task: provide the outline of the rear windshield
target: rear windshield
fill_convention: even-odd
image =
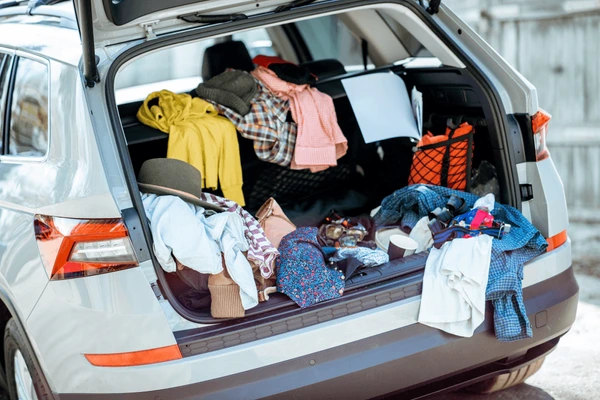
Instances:
[[[243,42],[251,57],[258,55],[279,56],[289,61],[298,63],[331,59],[339,61],[348,73],[393,64],[412,62],[418,57],[428,66],[440,66],[441,62],[436,58],[398,23],[383,11],[377,11],[374,15],[378,20],[378,24],[385,46],[365,40],[355,22],[355,17],[350,14],[324,16],[271,28],[260,28],[217,39],[210,39],[157,51],[137,59],[118,72],[115,84],[117,103],[121,104],[143,99],[149,93],[155,90],[166,89],[176,92],[183,92],[193,89],[202,79],[202,68],[205,50],[217,43],[228,41],[238,41]],[[379,48],[385,48],[384,55]]]

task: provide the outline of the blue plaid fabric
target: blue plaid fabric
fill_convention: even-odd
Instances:
[[[493,239],[491,260],[488,284],[486,290],[486,299],[492,301],[494,308],[494,323],[497,340],[507,342],[532,337],[532,329],[524,306],[522,294],[523,267],[526,262],[543,253],[547,246],[547,242],[536,228],[517,210],[510,206],[496,203],[492,214],[496,220],[511,224],[511,231],[501,239]],[[436,208],[445,206],[450,196],[455,195],[464,199],[471,208],[478,197],[472,194],[432,185],[411,185],[395,192],[383,200],[381,208],[374,218],[377,226],[387,225],[400,221],[402,228],[412,229],[418,220]]]

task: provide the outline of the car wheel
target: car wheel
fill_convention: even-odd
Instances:
[[[27,350],[27,346],[20,328],[14,319],[10,319],[5,328],[4,343],[4,351],[7,382],[9,395],[11,400],[39,400],[50,399],[49,395],[50,391],[42,377],[41,372],[36,368],[31,356]]]
[[[502,390],[524,383],[524,381],[538,371],[541,367],[546,357],[542,357],[534,362],[515,371],[497,376],[467,387],[466,390],[477,393],[483,394],[496,392]]]

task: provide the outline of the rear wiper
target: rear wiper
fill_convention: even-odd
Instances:
[[[302,6],[307,5],[316,1],[317,0],[295,0],[285,5],[280,6],[275,9],[274,13],[280,13],[278,12],[288,11],[294,8]]]
[[[184,21],[192,23],[205,23],[209,24],[231,22],[248,19],[247,15],[240,13],[235,14],[209,15],[194,14],[190,14],[177,17]]]

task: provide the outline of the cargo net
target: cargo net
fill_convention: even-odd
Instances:
[[[293,203],[311,195],[315,195],[326,190],[332,190],[339,187],[347,186],[352,170],[351,166],[344,164],[329,168],[321,172],[313,173],[308,170],[295,170],[269,163],[261,173],[255,185],[251,188],[249,197],[247,195],[247,208],[251,210],[259,208],[265,200],[274,196],[280,205],[285,205],[289,203]]]
[[[473,139],[474,130],[469,124],[464,123],[454,130],[447,128],[445,136],[433,136],[430,132],[417,144],[417,150],[413,157],[409,179],[409,184],[429,184],[446,187],[457,190],[468,190],[470,185],[472,157],[474,148]]]

